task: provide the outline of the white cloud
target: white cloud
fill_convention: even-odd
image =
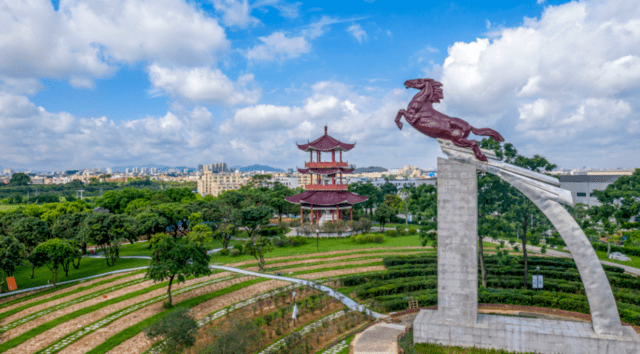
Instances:
[[[199,107],[183,112],[168,112],[162,117],[149,117],[117,123],[106,117],[79,118],[65,112],[53,113],[35,105],[24,96],[0,92],[0,150],[7,152],[0,156],[0,165],[15,168],[52,169],[75,168],[94,166],[107,166],[130,162],[135,163],[144,163],[195,164],[217,157],[224,150],[217,148],[212,150],[212,136],[216,137],[214,116],[205,108]]]
[[[308,53],[311,49],[310,43],[303,37],[288,37],[282,32],[275,32],[270,35],[265,37],[258,37],[258,39],[264,43],[255,46],[247,51],[244,56],[251,61],[282,61],[288,59],[293,59],[299,57],[303,54]]]
[[[0,53],[0,75],[21,79],[41,77],[70,77],[72,86],[81,87],[92,87],[90,80],[111,74],[118,63],[132,64],[142,60],[180,65],[201,65],[215,60],[218,52],[228,49],[229,44],[223,29],[216,20],[207,16],[193,4],[180,0],[115,0],[107,2],[96,0],[68,0],[60,3],[59,11],[55,11],[49,0],[25,0],[21,1],[4,1],[0,13]]]
[[[250,15],[251,9],[248,0],[213,0],[212,2],[216,11],[223,14],[222,19],[223,23],[227,26],[236,26],[243,28],[260,24],[260,20]]]
[[[540,19],[526,18],[523,26],[501,29],[498,37],[492,40],[481,38],[469,43],[458,42],[449,47],[447,57],[442,68],[442,80],[445,98],[443,106],[450,108],[448,113],[474,122],[501,127],[508,142],[522,138],[521,143],[557,156],[561,151],[576,158],[587,158],[573,155],[578,151],[587,152],[591,141],[608,142],[634,139],[626,129],[639,120],[640,96],[640,9],[622,1],[572,2],[557,6],[546,6]],[[544,146],[534,144],[546,141]]]
[[[354,24],[347,28],[347,32],[348,32],[360,43],[367,39],[367,34],[362,28],[359,24]]]
[[[261,90],[256,87],[253,74],[242,75],[235,84],[217,68],[201,67],[191,69],[163,67],[155,64],[148,67],[150,81],[155,88],[160,90],[172,97],[180,96],[194,103],[208,102],[227,105],[250,104],[256,103],[260,98]]]

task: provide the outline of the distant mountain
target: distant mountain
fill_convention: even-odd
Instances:
[[[238,166],[234,166],[229,169],[233,170],[238,169],[242,172],[260,171],[271,172],[284,172],[284,170],[276,168],[271,167],[266,165],[262,165],[254,164],[254,165],[243,167]]]
[[[364,173],[381,172],[385,172],[389,171],[385,168],[377,166],[371,166],[369,167],[364,167],[356,168],[354,171],[354,173]]]

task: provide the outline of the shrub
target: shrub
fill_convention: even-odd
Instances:
[[[287,239],[279,239],[274,242],[274,244],[276,247],[280,247],[280,248],[289,246],[289,243]]]
[[[234,257],[238,256],[240,253],[240,251],[239,250],[234,248],[234,249],[231,250],[230,253],[231,256]]]
[[[183,348],[194,346],[196,339],[195,334],[197,333],[198,325],[196,321],[190,314],[188,309],[184,308],[180,308],[173,311],[150,326],[145,329],[145,334],[152,339],[159,337],[165,337],[165,351],[169,353],[179,353],[184,351]]]
[[[225,256],[230,254],[228,253],[231,252],[227,249],[221,249],[219,252],[220,254]]]
[[[295,247],[298,246],[303,245],[308,243],[308,239],[306,237],[302,236],[293,236],[295,237],[291,237],[287,238],[289,244]]]
[[[237,250],[238,250],[240,254],[243,253],[244,249],[243,245],[241,244],[236,244],[232,247]]]
[[[385,233],[390,237],[396,237],[398,235],[398,231],[396,230],[386,230]]]
[[[417,233],[417,229],[415,228],[409,228],[408,233],[410,235],[416,235]]]

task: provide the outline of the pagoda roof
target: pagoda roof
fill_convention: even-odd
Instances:
[[[338,150],[349,151],[355,147],[355,143],[351,144],[343,143],[327,134],[327,126],[325,126],[325,134],[319,138],[310,143],[304,144],[297,144],[299,149],[305,151],[314,150],[327,151]]]
[[[312,174],[329,175],[341,172],[344,174],[348,174],[352,173],[355,169],[355,168],[332,167],[331,167],[329,168],[309,168],[305,169],[301,168],[297,168],[298,172],[302,174],[307,174],[311,173]]]
[[[291,203],[298,204],[303,203],[322,206],[323,205],[332,205],[347,204],[351,205],[363,202],[370,198],[366,196],[362,196],[346,191],[315,191],[309,190],[293,196],[284,196],[285,200]]]

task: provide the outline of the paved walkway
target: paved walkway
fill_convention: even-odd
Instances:
[[[354,354],[398,354],[397,338],[399,334],[405,333],[407,327],[412,326],[417,314],[410,314],[405,316],[400,317],[400,323],[395,323],[381,322],[370,327],[355,336],[351,343],[351,347]]]
[[[332,289],[309,280],[279,276],[256,272],[225,266],[210,265],[210,269],[219,269],[242,274],[258,277],[280,280],[310,286],[316,289],[324,292],[340,301],[352,310],[359,312],[366,311],[367,314],[377,319],[389,317],[387,315],[381,314],[370,310],[344,295]]]

